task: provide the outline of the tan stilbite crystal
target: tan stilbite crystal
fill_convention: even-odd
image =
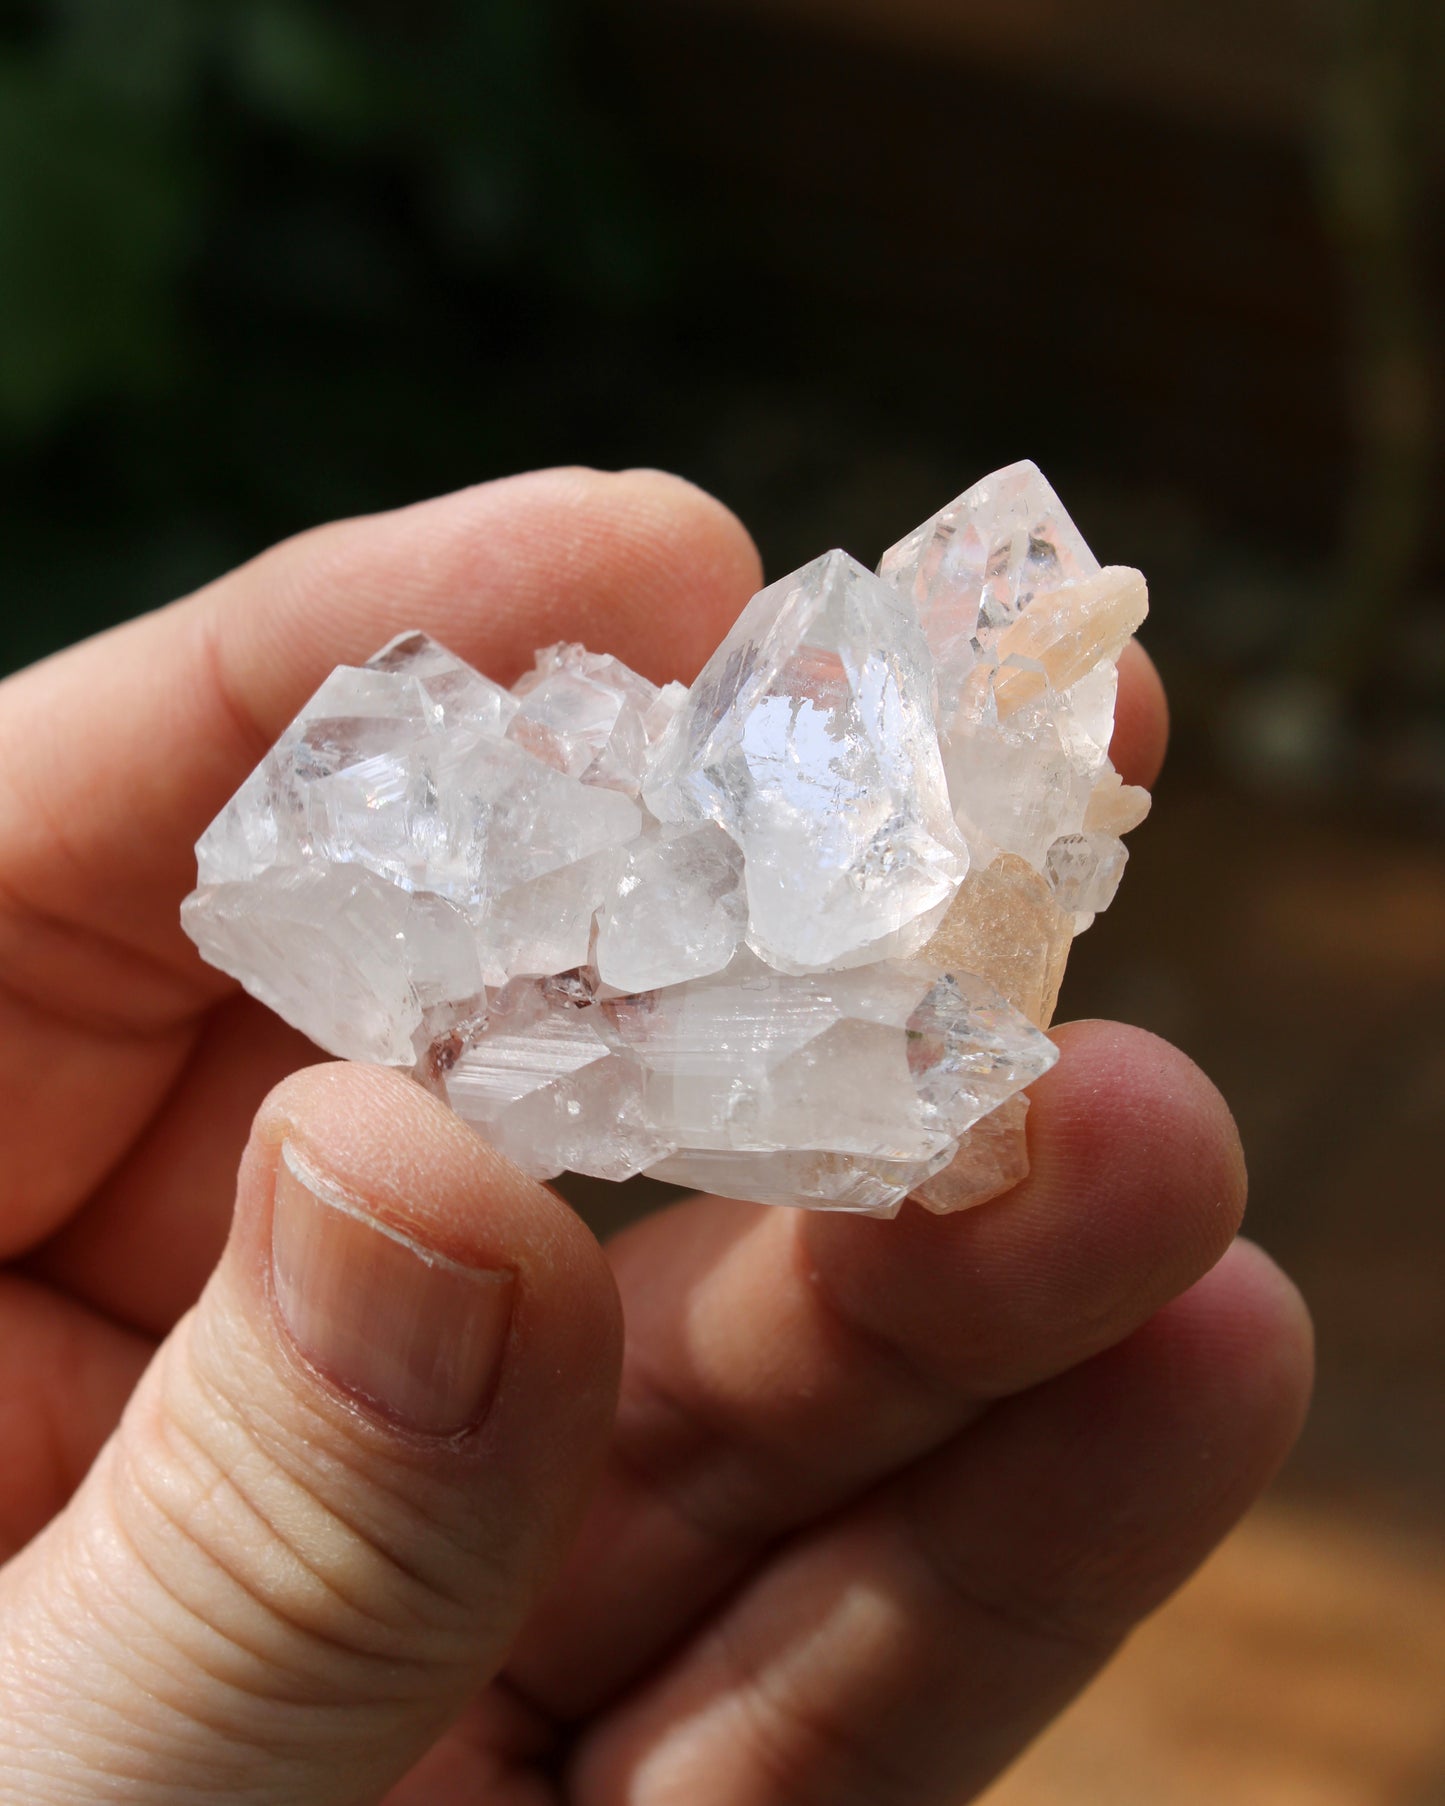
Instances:
[[[922,955],[946,969],[955,967],[984,976],[1036,1026],[1046,1029],[1053,1016],[1073,935],[1073,917],[1060,908],[1048,883],[1021,857],[1004,853],[983,870],[970,873]],[[1022,1093],[972,1127],[963,1137],[955,1159],[911,1194],[923,1207],[940,1214],[980,1205],[1010,1189],[1029,1174],[1026,1128],[1027,1098]]]
[[[1029,1098],[1021,1092],[978,1122],[962,1136],[958,1153],[947,1167],[915,1189],[911,1197],[933,1214],[946,1214],[984,1204],[1010,1190],[1028,1176],[1029,1168],[1026,1127]]]
[[[1021,857],[1004,853],[984,869],[971,872],[959,889],[942,921],[920,956],[943,970],[963,970],[986,978],[1037,1027],[1046,1028],[1052,1020],[1073,934],[1073,919],[1057,903],[1048,882]]]
[[[1139,571],[1124,567],[1107,567],[1093,578],[1035,598],[1030,607],[999,635],[994,649],[1002,666],[993,685],[999,715],[1006,716],[1041,694],[1047,686],[1058,694],[1067,690],[1103,660],[1115,660],[1149,612],[1146,581]]]
[[[1152,801],[1149,791],[1139,786],[1125,785],[1119,774],[1110,768],[1100,778],[1089,799],[1083,823],[1085,831],[1121,836],[1139,826],[1149,813]]]

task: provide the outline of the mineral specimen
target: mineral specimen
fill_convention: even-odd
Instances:
[[[1100,567],[1039,470],[1024,462],[984,480],[885,555],[876,576],[837,550],[755,595],[692,687],[657,687],[613,658],[556,645],[508,693],[419,632],[398,637],[361,668],[336,669],[197,844],[199,880],[182,917],[202,953],[332,1054],[406,1068],[519,1165],[543,1179],[570,1170],[621,1180],[638,1173],[743,1198],[891,1216],[909,1194],[936,1212],[968,1207],[1011,1187],[1027,1172],[1025,1088],[1057,1058],[1047,1034],[1071,938],[1111,901],[1127,855],[1119,836],[1144,818],[1148,794],[1120,782],[1109,761],[1118,656],[1148,607],[1138,572]]]

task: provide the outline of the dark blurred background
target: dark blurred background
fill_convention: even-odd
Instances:
[[[1440,325],[1445,294],[1445,8],[1427,0],[687,0],[416,0],[405,9],[362,0],[0,0],[0,670],[171,598],[297,528],[545,462],[666,465],[715,490],[749,522],[773,575],[838,542],[866,559],[987,470],[1026,455],[1042,463],[1102,558],[1143,566],[1155,596],[1148,637],[1175,699],[1176,750],[1117,908],[1076,948],[1065,1012],[1130,1016],[1180,1042],[1218,1078],[1241,1120],[1254,1171],[1254,1233],[1299,1275],[1321,1322],[1321,1397],[1302,1449],[1274,1498],[998,1795],[1022,1806],[1191,1806],[1225,1800],[1421,1806],[1445,1796],[1445,726]]]

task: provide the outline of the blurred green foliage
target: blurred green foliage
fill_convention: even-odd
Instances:
[[[543,339],[555,339],[557,378],[579,349],[573,296],[586,295],[588,317],[627,323],[666,289],[667,259],[635,169],[593,101],[583,66],[587,35],[567,0],[427,0],[408,8],[302,0],[14,0],[0,9],[0,457],[6,497],[0,547],[1,663],[10,664],[192,585],[274,537],[326,515],[391,502],[567,451],[561,420],[528,390]]]
[[[837,542],[869,559],[906,523],[996,463],[1031,454],[1055,475],[1103,554],[1141,562],[1162,599],[1149,635],[1169,670],[1178,720],[1213,733],[1226,692],[1260,684],[1243,721],[1293,722],[1301,765],[1335,779],[1342,735],[1396,736],[1391,783],[1445,797],[1438,709],[1445,664],[1432,521],[1439,483],[1439,208],[1445,13],[1436,0],[1328,0],[1298,32],[1315,117],[1255,137],[1227,118],[1202,123],[983,68],[742,8],[670,6],[663,0],[39,0],[0,0],[0,671],[193,587],[294,529],[550,461],[664,464],[712,487],[743,514],[775,570]],[[1259,732],[1248,728],[1243,762],[1259,766]]]

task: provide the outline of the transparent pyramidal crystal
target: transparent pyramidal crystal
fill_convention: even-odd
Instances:
[[[891,1216],[909,1195],[933,1211],[959,1210],[1005,1192],[1027,1173],[1026,1090],[1057,1058],[1048,1028],[1071,941],[1113,897],[1127,856],[1120,836],[1143,820],[1150,800],[1109,765],[1118,657],[1148,607],[1138,572],[1101,568],[1039,470],[1024,462],[985,479],[884,555],[877,575],[836,551],[758,593],[693,685],[658,687],[614,659],[572,644],[550,647],[508,692],[418,632],[401,635],[361,668],[336,669],[197,844],[199,879],[182,919],[202,953],[330,1053],[406,1068],[520,1166],[543,1179],[571,1170],[621,1181],[638,1173],[735,1197]]]

